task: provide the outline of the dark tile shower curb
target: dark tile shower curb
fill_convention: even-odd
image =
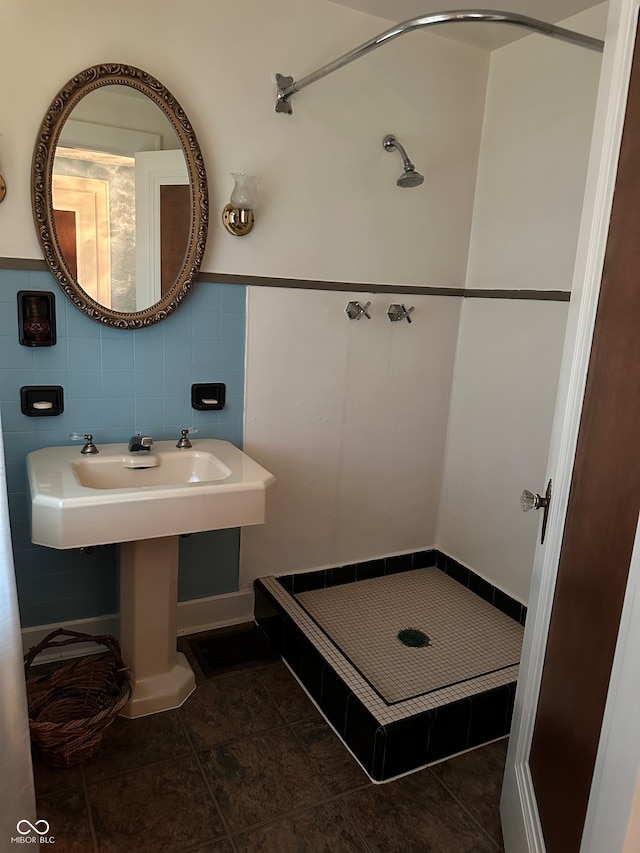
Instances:
[[[259,578],[255,583],[255,620],[312,697],[331,724],[374,781],[385,781],[466,750],[503,737],[509,733],[515,695],[516,681],[396,721],[381,724],[354,693]],[[315,571],[278,577],[277,582],[291,595],[302,592],[423,568],[436,567],[523,626],[526,618],[526,607],[457,561],[440,551],[433,549]]]

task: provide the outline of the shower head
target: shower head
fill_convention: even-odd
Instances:
[[[388,151],[398,150],[403,158],[404,173],[397,179],[397,185],[402,188],[408,188],[418,186],[422,184],[424,180],[424,176],[415,170],[415,167],[409,158],[405,149],[398,141],[394,135],[390,134],[383,139],[383,147]]]
[[[408,188],[421,185],[424,181],[424,176],[412,169],[405,169],[404,173],[397,179],[397,186],[404,188]]]

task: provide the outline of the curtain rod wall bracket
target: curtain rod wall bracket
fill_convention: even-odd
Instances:
[[[296,90],[293,77],[279,74],[276,74],[277,96],[275,111],[279,113],[292,114],[293,110],[289,100],[290,97]]]
[[[603,52],[604,41],[586,35],[526,16],[512,13],[490,10],[462,10],[436,13],[405,21],[396,25],[297,81],[290,76],[276,74],[277,91],[276,112],[290,115],[293,111],[290,101],[292,95],[316,81],[401,35],[430,26],[447,23],[493,23],[506,24],[531,30],[540,34],[598,52]]]

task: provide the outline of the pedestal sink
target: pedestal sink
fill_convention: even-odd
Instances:
[[[195,677],[185,657],[176,651],[176,620],[179,536],[183,534],[264,523],[267,489],[275,480],[273,475],[229,442],[213,439],[199,439],[189,448],[177,448],[174,441],[156,441],[151,452],[129,453],[127,444],[99,445],[99,454],[83,456],[78,447],[53,447],[35,451],[26,456],[31,502],[31,536],[33,543],[62,550],[113,543],[120,543],[120,637],[124,661],[133,669],[134,692],[122,715],[134,718],[179,706],[195,688]]]

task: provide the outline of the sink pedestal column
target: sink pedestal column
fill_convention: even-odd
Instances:
[[[170,536],[120,544],[120,634],[123,660],[132,671],[134,687],[132,698],[120,714],[125,717],[134,718],[179,707],[195,688],[195,676],[184,655],[176,651],[179,536]]]

